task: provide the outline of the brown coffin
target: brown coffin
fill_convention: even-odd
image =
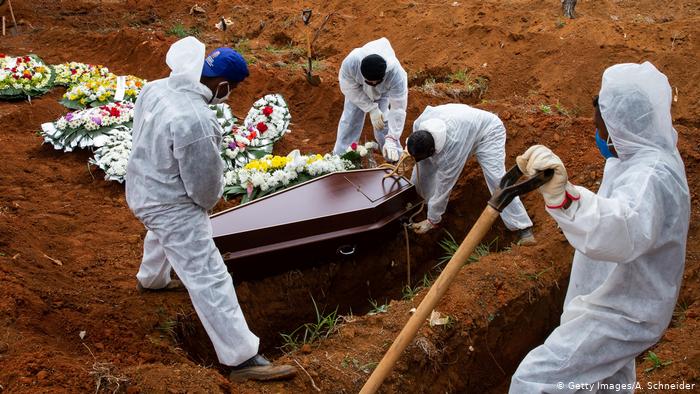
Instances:
[[[328,261],[367,250],[381,244],[381,238],[395,236],[400,230],[399,219],[414,211],[421,200],[414,187],[406,178],[395,176],[384,178],[388,171],[383,168],[331,173],[265,197],[211,216],[214,240],[230,270],[237,279],[263,277]]]

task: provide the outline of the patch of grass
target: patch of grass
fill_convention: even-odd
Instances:
[[[554,267],[550,267],[543,270],[533,274],[523,274],[525,277],[531,280],[535,281],[539,281],[541,276],[545,273],[551,270]]]
[[[410,285],[406,285],[402,290],[403,300],[411,300],[422,290],[423,286],[419,285],[412,287]]]
[[[656,369],[662,368],[666,366],[671,364],[673,361],[665,361],[659,358],[654,352],[650,351],[649,351],[647,355],[644,358],[645,361],[648,361],[652,363],[651,367],[645,369],[645,372],[648,373]]]
[[[433,77],[429,77],[429,78],[424,79],[423,84],[417,89],[427,94],[432,95],[438,95],[438,91],[436,87],[436,79]]]
[[[439,258],[437,267],[441,266],[449,262],[459,247],[459,243],[455,240],[451,233],[446,230],[443,231],[448,235],[442,239],[439,243],[439,245],[444,252],[443,256]]]
[[[372,306],[372,309],[366,314],[369,315],[375,315],[388,312],[389,305],[388,305],[385,300],[385,303],[380,305],[377,301],[370,299],[369,301]]]
[[[479,244],[474,250],[470,256],[468,260],[469,263],[478,261],[483,257],[487,256],[491,253],[491,249],[495,244],[497,248],[498,237],[497,237],[487,244],[483,243]]]
[[[688,302],[683,299],[679,300],[673,313],[673,323],[674,327],[678,327],[682,326],[682,325],[685,320],[686,316],[686,312],[689,306]]]
[[[422,282],[421,282],[423,287],[425,288],[429,288],[432,284],[434,280],[434,278],[428,273],[427,273],[423,275]]]
[[[565,108],[561,103],[557,102],[554,107],[555,107],[556,112],[563,116],[570,116],[570,111]]]
[[[337,308],[332,312],[328,314],[324,314],[319,310],[315,301],[312,296],[312,301],[314,306],[316,317],[316,322],[304,324],[288,334],[279,334],[282,336],[284,343],[280,349],[286,352],[295,350],[305,344],[309,344],[320,339],[328,338],[336,329],[340,318],[337,313]]]
[[[445,230],[447,236],[438,243],[445,253],[438,261],[436,268],[442,266],[451,260],[460,245],[450,233]],[[488,243],[482,243],[477,246],[464,264],[476,262],[481,258],[491,253],[491,249],[495,244],[497,248],[498,236]]]
[[[197,37],[200,32],[197,27],[193,27],[189,29],[184,26],[180,21],[167,30],[166,33],[168,35],[175,36],[179,38],[183,38],[188,36],[192,36]]]
[[[253,54],[252,48],[251,48],[249,39],[245,38],[241,38],[233,44],[233,49],[240,53],[249,64],[254,64],[257,62],[257,58]]]
[[[160,322],[156,329],[164,335],[168,335],[171,339],[176,340],[176,334],[177,320],[173,319],[167,319]]]
[[[355,358],[351,358],[346,355],[343,359],[341,363],[341,368],[347,368],[351,366],[360,371],[368,374],[374,370],[378,364],[378,362],[371,362],[363,364]]]
[[[447,76],[447,81],[451,83],[461,83],[468,82],[470,79],[470,74],[468,69],[462,69],[464,70],[459,70]]]
[[[551,106],[546,104],[542,104],[538,107],[540,111],[546,115],[550,115],[553,113],[552,110]]]
[[[566,23],[563,20],[559,19],[555,22],[555,26],[560,29],[564,27],[565,27]]]

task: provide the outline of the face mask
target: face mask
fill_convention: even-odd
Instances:
[[[229,97],[230,93],[230,88],[228,82],[222,82],[217,86],[216,90],[213,95],[209,102],[209,104],[215,105],[223,103],[227,101]],[[225,84],[226,88],[226,92],[227,92],[225,96],[221,98],[217,97],[219,93],[219,89]]]
[[[602,156],[606,159],[612,158],[613,157],[617,157],[610,151],[610,147],[612,144],[610,141],[610,136],[608,136],[608,140],[606,141],[601,138],[598,132],[598,129],[596,129],[595,134],[596,144]]]
[[[369,81],[365,80],[365,83],[370,86],[375,87],[379,85],[379,84],[383,82],[383,79],[376,81]]]

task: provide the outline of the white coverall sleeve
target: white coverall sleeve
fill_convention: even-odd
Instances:
[[[394,84],[391,88],[388,95],[389,112],[388,113],[388,135],[392,137],[398,142],[402,134],[405,124],[408,95],[407,74],[401,70],[400,74]]]
[[[203,136],[180,147],[174,146],[174,156],[178,163],[181,178],[188,196],[198,205],[207,210],[211,210],[221,197],[223,189],[223,170],[224,164],[221,158],[216,136]]]
[[[356,59],[351,55],[345,58],[341,65],[339,76],[339,83],[341,91],[345,96],[349,100],[364,112],[367,113],[374,109],[378,108],[378,104],[372,101],[363,90],[363,86],[356,81],[354,73],[353,72],[356,67],[359,71],[358,59]]]
[[[578,201],[574,201],[568,209],[547,209],[562,229],[566,237],[573,247],[591,259],[612,262],[631,262],[648,252],[658,238],[663,225],[664,210],[660,208],[669,204],[663,199],[672,199],[672,196],[663,196],[659,186],[663,182],[657,173],[640,173],[619,181],[610,198],[600,197],[582,186],[576,186],[581,197]]]

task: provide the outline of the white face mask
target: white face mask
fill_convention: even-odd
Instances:
[[[219,104],[224,103],[228,100],[230,93],[230,87],[228,82],[222,82],[217,86],[216,90],[213,95],[209,102],[209,104],[215,105]],[[220,88],[225,84],[226,88],[226,92],[225,96],[220,98],[218,96]]]

